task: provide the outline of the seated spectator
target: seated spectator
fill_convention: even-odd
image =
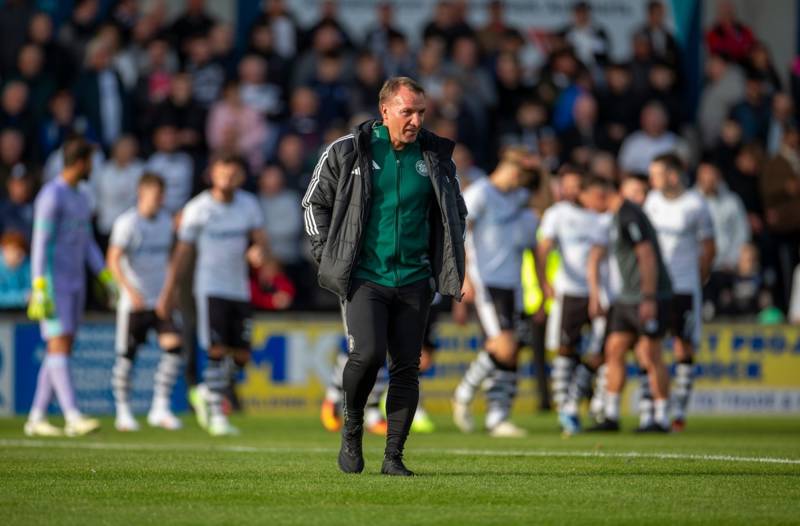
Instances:
[[[39,123],[46,111],[48,102],[56,90],[56,80],[53,74],[45,68],[44,56],[42,51],[37,45],[27,44],[20,51],[17,63],[17,79],[25,83],[28,89],[28,104],[30,111],[32,123]]]
[[[686,106],[682,93],[679,91],[677,83],[677,72],[667,63],[663,61],[656,61],[650,71],[649,78],[649,88],[645,100],[652,101],[657,101],[663,105],[667,113],[668,119],[668,129],[676,133],[680,133],[682,127],[686,120],[687,111],[685,110]]]
[[[253,26],[250,36],[249,45],[246,53],[249,55],[256,55],[262,58],[266,64],[266,78],[279,85],[285,94],[288,87],[290,66],[286,59],[277,51],[274,35],[271,25],[267,23],[258,23]]]
[[[459,177],[462,191],[466,189],[471,184],[482,178],[486,177],[487,173],[483,170],[475,165],[473,157],[471,153],[467,147],[458,142],[455,146],[452,157],[456,167],[456,171]]]
[[[265,260],[253,251],[248,251],[248,260],[251,266],[250,277],[251,303],[255,308],[265,310],[285,310],[291,307],[296,295],[295,287],[286,274],[282,271],[279,263],[274,260]]]
[[[2,258],[0,258],[0,309],[24,309],[28,301],[31,283],[30,262],[28,255],[28,243],[22,234],[12,231],[6,231],[0,239],[0,250],[2,250]]]
[[[758,247],[748,242],[742,248],[737,265],[733,274],[728,282],[721,286],[717,300],[713,306],[716,314],[725,316],[755,318],[762,310],[771,306],[771,297],[762,275]],[[711,306],[707,304],[706,309]]]
[[[172,54],[167,38],[155,38],[147,44],[146,54],[136,90],[136,100],[138,107],[147,110],[166,100],[170,93],[172,78],[176,71],[177,61]],[[148,112],[144,111],[136,117],[146,117]]]
[[[343,54],[344,44],[341,34],[335,24],[325,23],[317,26],[311,34],[311,48],[297,58],[293,65],[292,81],[290,85],[293,89],[302,86],[310,85],[314,80],[319,68],[319,63],[323,57],[330,54]],[[342,55],[344,77],[349,78],[352,67],[349,55]]]
[[[285,125],[286,132],[300,136],[306,151],[312,152],[321,146],[324,131],[319,115],[320,101],[315,91],[306,87],[301,87],[293,91],[290,102],[290,113]]]
[[[761,179],[761,192],[767,225],[775,232],[783,233],[800,231],[800,132],[794,128],[789,128],[784,131],[781,147],[777,155],[768,160],[764,167]]]
[[[308,85],[316,92],[319,102],[319,118],[322,126],[326,127],[337,121],[346,121],[349,117],[350,92],[345,81],[342,58],[340,52],[330,52],[320,56],[316,62],[316,70],[313,79]]]
[[[426,45],[432,39],[440,40],[443,44],[447,55],[451,53],[455,40],[462,36],[470,36],[474,34],[473,29],[464,21],[459,19],[459,14],[456,7],[452,1],[448,0],[440,0],[436,5],[434,12],[433,19],[423,28],[423,41]]]
[[[667,116],[664,108],[660,103],[650,102],[643,107],[641,115],[641,129],[627,137],[620,148],[619,157],[619,164],[622,171],[631,174],[646,174],[651,160],[661,154],[676,150],[679,143],[678,137],[667,129]]]
[[[258,171],[263,163],[264,152],[268,137],[268,130],[265,120],[256,110],[244,104],[241,97],[239,83],[230,80],[225,87],[222,99],[214,103],[210,111],[206,126],[206,140],[210,148],[214,151],[240,155],[245,158],[251,171]]]
[[[725,56],[730,60],[740,63],[744,62],[755,43],[755,38],[751,29],[737,19],[734,4],[729,0],[721,0],[718,5],[716,20],[706,34],[706,42],[709,53]]]
[[[599,123],[597,117],[598,112],[595,98],[588,94],[578,96],[573,108],[573,123],[560,137],[562,148],[562,161],[576,164],[587,168],[593,153],[597,150],[613,150],[613,145],[605,135],[603,127]]]
[[[671,31],[667,26],[665,21],[666,15],[665,9],[663,3],[658,0],[652,0],[647,3],[647,18],[645,24],[636,34],[641,35],[648,40],[654,58],[662,60],[669,64],[675,71],[679,71],[681,52],[680,46]]]
[[[632,79],[630,70],[626,65],[619,63],[609,64],[606,70],[606,86],[597,95],[597,99],[599,111],[599,121],[604,129],[604,133],[614,145],[613,152],[616,154],[625,137],[634,131],[637,125],[638,117],[641,111],[641,105],[632,90]]]
[[[391,2],[385,1],[377,3],[376,10],[376,15],[377,25],[367,30],[364,40],[363,48],[369,50],[376,55],[377,60],[382,61],[388,56],[389,50],[390,40],[394,37],[403,35],[402,31],[394,24],[394,7]]]
[[[272,34],[275,52],[286,61],[291,60],[297,54],[301,31],[293,14],[284,1],[272,0],[265,2],[261,2],[262,11],[255,20],[254,26],[259,26],[266,25]]]
[[[179,150],[178,134],[175,126],[164,124],[156,128],[153,133],[153,142],[155,151],[146,162],[145,170],[157,174],[163,179],[165,184],[164,199],[164,210],[173,215],[177,213],[186,203],[189,199],[194,185],[194,167],[191,155]]]
[[[0,201],[0,226],[2,232],[13,231],[22,235],[29,244],[32,238],[33,222],[33,202],[35,194],[35,174],[28,173],[24,165],[18,163],[6,182],[6,198]]]
[[[353,115],[363,113],[376,117],[378,116],[378,95],[385,79],[380,60],[373,54],[369,52],[364,52],[357,59],[356,66],[355,79],[350,87],[349,115]]]
[[[37,12],[31,19],[28,28],[28,41],[40,47],[44,56],[44,68],[55,75],[58,88],[65,88],[71,85],[76,71],[75,63],[72,62],[71,57],[66,48],[55,40],[53,22],[49,14],[42,12]]]
[[[62,24],[59,30],[58,40],[64,47],[68,53],[69,61],[73,64],[78,65],[83,63],[90,41],[96,37],[99,20],[98,14],[100,5],[98,0],[75,0],[69,20]]]
[[[764,150],[758,143],[751,143],[743,147],[734,154],[734,168],[728,173],[722,175],[729,187],[741,200],[747,213],[748,223],[754,237],[760,237],[764,232],[764,211],[761,197],[760,180],[764,164]]]
[[[185,10],[179,15],[168,29],[168,34],[172,37],[175,44],[180,53],[186,54],[190,39],[197,36],[203,36],[207,35],[213,26],[215,21],[213,17],[206,12],[205,7],[205,0],[187,0]]]
[[[276,163],[281,169],[284,175],[284,181],[288,189],[298,192],[298,194],[303,194],[307,188],[311,178],[312,167],[309,167],[306,158],[306,152],[313,151],[306,149],[302,138],[298,135],[290,133],[282,137],[279,142],[276,154]]]
[[[763,92],[768,98],[783,90],[781,78],[773,63],[769,49],[763,42],[757,42],[751,50],[747,60],[745,68],[752,75],[761,79]]]
[[[498,55],[495,64],[497,103],[494,109],[494,129],[506,128],[514,123],[517,108],[521,105],[530,91],[530,87],[525,84],[521,65],[516,55],[504,52]]]
[[[221,64],[225,72],[227,78],[231,78],[235,76],[237,71],[237,54],[234,49],[234,37],[233,30],[230,24],[224,23],[217,23],[209,30],[208,36],[213,58],[217,63]]]
[[[481,66],[481,56],[477,41],[474,36],[462,36],[454,41],[451,61],[445,68],[445,73],[458,79],[464,90],[471,95],[468,100],[475,105],[476,112],[484,112],[497,104],[497,94],[493,77],[487,69]]]
[[[416,58],[416,80],[422,85],[426,92],[426,96],[433,100],[438,100],[442,95],[443,86],[446,76],[443,69],[444,59],[444,47],[439,40],[431,40],[418,51]]]
[[[124,212],[135,205],[138,184],[144,169],[144,163],[137,158],[138,144],[135,138],[130,135],[124,135],[113,146],[110,158],[99,171],[95,172],[95,178],[90,181],[94,191],[97,202],[96,226],[101,247],[106,249],[114,221]]]

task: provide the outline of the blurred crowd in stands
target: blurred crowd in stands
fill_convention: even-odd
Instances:
[[[479,28],[469,24],[466,1],[439,1],[419,36],[399,30],[391,2],[378,5],[373,25],[361,39],[349,33],[333,1],[320,1],[318,22],[303,28],[282,0],[265,0],[260,15],[247,27],[235,27],[211,16],[202,0],[187,0],[178,18],[167,18],[163,3],[119,0],[102,15],[99,0],[76,0],[70,17],[56,28],[51,17],[24,0],[5,0],[0,8],[0,295],[0,307],[21,307],[29,281],[25,251],[31,234],[32,202],[39,187],[61,171],[61,142],[72,133],[82,134],[99,145],[87,190],[94,204],[96,236],[105,245],[114,219],[134,203],[137,178],[147,170],[166,179],[166,208],[176,215],[190,197],[203,189],[208,158],[218,153],[238,153],[249,169],[246,188],[260,197],[276,263],[253,271],[254,303],[264,309],[315,309],[335,306],[335,300],[317,288],[304,237],[301,201],[321,148],[357,123],[377,115],[377,95],[386,76],[411,75],[425,87],[430,105],[425,126],[457,142],[454,158],[464,185],[490,172],[503,147],[522,144],[535,152],[540,166],[540,189],[531,205],[541,212],[558,197],[557,168],[568,161],[607,178],[645,177],[650,159],[661,153],[677,150],[685,161],[690,182],[708,199],[715,223],[718,253],[707,292],[706,318],[755,316],[780,310],[800,322],[800,296],[792,300],[791,288],[800,250],[800,138],[796,127],[800,97],[800,56],[791,64],[773,64],[769,50],[726,1],[707,6],[718,10],[713,25],[705,29],[704,79],[696,112],[687,98],[685,52],[668,26],[663,2],[648,2],[646,23],[630,36],[632,55],[624,62],[615,62],[607,31],[593,17],[590,2],[574,3],[569,25],[531,43],[527,30],[508,21],[501,0],[488,3],[488,22]],[[520,57],[533,44],[546,54],[542,64],[533,68]],[[246,46],[236,46],[236,34],[246,34]]]

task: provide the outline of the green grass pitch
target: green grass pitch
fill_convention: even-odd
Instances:
[[[559,437],[552,415],[517,419],[532,432],[527,439],[492,439],[482,434],[460,435],[446,419],[438,419],[439,430],[431,435],[411,435],[405,460],[419,475],[408,480],[379,476],[382,439],[368,436],[365,443],[366,469],[362,475],[343,475],[336,470],[338,436],[324,432],[312,417],[234,417],[244,433],[238,438],[212,439],[186,417],[186,430],[174,433],[149,429],[133,434],[116,433],[107,419],[101,433],[78,439],[24,439],[21,419],[0,419],[0,525],[35,524],[237,524],[383,524],[668,524],[800,524],[800,418],[692,418],[684,435],[637,436],[632,433],[633,421],[625,421],[627,430],[617,435]]]

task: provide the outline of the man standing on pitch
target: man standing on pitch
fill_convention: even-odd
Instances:
[[[380,367],[384,364],[388,349],[390,378],[387,401],[388,432],[382,474],[412,476],[402,461],[403,449],[418,402],[420,352],[429,306],[435,292],[460,298],[464,275],[464,237],[466,210],[451,157],[455,144],[422,128],[426,106],[424,88],[408,77],[387,79],[379,95],[380,121],[367,121],[329,145],[320,158],[303,201],[306,228],[319,269],[319,285],[337,294],[341,301],[350,356],[343,372],[344,422],[338,464],[343,473],[360,473],[364,467],[362,445],[364,408]]]
[[[69,370],[69,357],[84,309],[86,296],[86,266],[96,275],[112,297],[116,295],[116,287],[99,248],[92,235],[90,206],[86,197],[78,188],[79,183],[87,179],[91,171],[93,147],[81,137],[67,139],[63,148],[64,168],[60,175],[41,189],[34,205],[34,231],[32,245],[32,291],[27,313],[30,319],[40,322],[42,338],[47,341],[47,352],[40,368],[33,403],[24,431],[27,436],[58,436],[63,432],[46,421],[46,412],[54,391],[66,421],[63,433],[68,436],[81,436],[97,430],[101,425],[98,420],[84,416],[78,409]]]

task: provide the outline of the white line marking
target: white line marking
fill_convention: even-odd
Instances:
[[[475,449],[420,448],[412,450],[418,453],[460,456],[506,457],[549,457],[679,460],[709,461],[735,463],[760,463],[790,465],[800,465],[800,459],[769,457],[752,457],[728,455],[650,452],[642,452],[630,451],[626,452],[535,450],[506,450],[500,451]],[[338,448],[312,447],[303,448],[293,447],[264,447],[225,445],[183,445],[134,443],[130,444],[55,440],[30,440],[0,439],[0,446],[7,447],[32,448],[147,451],[215,451],[237,453],[265,453],[270,454],[293,453],[335,453]]]

